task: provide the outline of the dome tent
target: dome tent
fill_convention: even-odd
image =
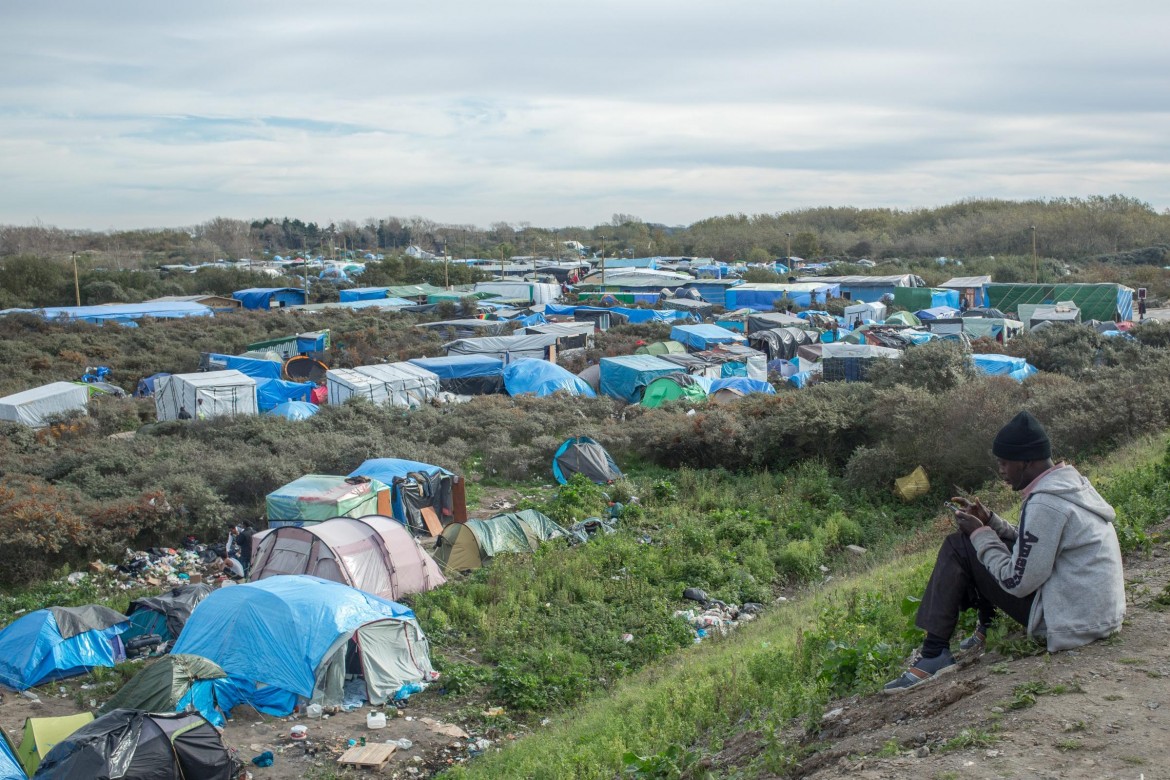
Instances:
[[[432,675],[428,641],[411,610],[403,605],[330,581],[308,575],[285,575],[217,590],[197,608],[171,652],[199,656],[214,662],[229,675],[231,684],[215,680],[215,705],[225,713],[245,702],[268,714],[287,716],[301,702],[312,701],[326,705],[339,705],[343,702],[347,657],[358,657],[368,699],[373,704],[385,703],[405,684],[427,681]]]
[[[479,568],[495,555],[505,552],[534,552],[543,541],[567,535],[565,531],[548,517],[535,510],[524,510],[520,512],[498,515],[485,520],[473,519],[463,524],[450,524],[436,542],[435,559],[442,567],[450,571],[465,571]]]
[[[197,713],[151,714],[137,710],[119,709],[111,712],[83,726],[55,746],[42,761],[34,777],[38,780],[71,780],[100,777],[159,780],[195,778],[202,780],[233,780],[242,764],[224,744],[218,731]]]
[[[525,358],[509,363],[504,369],[503,373],[505,389],[511,396],[530,394],[542,397],[558,392],[575,396],[596,397],[595,392],[586,381],[554,363],[539,359]]]
[[[680,372],[659,377],[655,379],[646,387],[641,401],[641,405],[648,408],[657,408],[668,401],[683,400],[694,403],[700,402],[706,399],[710,388],[711,380],[705,377],[691,375]]]
[[[27,776],[16,755],[16,751],[9,741],[7,735],[0,729],[0,780],[27,780]]]
[[[112,667],[126,658],[120,635],[130,627],[126,616],[106,607],[90,605],[81,607],[51,607],[26,614],[0,631],[0,683],[15,690],[25,690],[42,682],[80,675],[95,667]]]
[[[199,656],[169,654],[152,660],[113,695],[99,710],[102,714],[123,708],[157,712],[182,711],[191,703],[194,709],[202,709],[195,701],[201,681],[226,679],[227,675],[219,666]],[[218,720],[213,720],[213,725],[221,725]]]
[[[597,484],[607,484],[615,481],[623,476],[618,466],[602,445],[587,436],[570,437],[562,443],[554,455],[552,467],[553,475],[560,484],[566,484],[574,474],[581,473]]]
[[[174,588],[169,592],[156,596],[139,598],[131,602],[126,614],[132,624],[123,637],[124,641],[146,634],[157,634],[164,642],[177,638],[196,605],[212,592],[212,587],[207,584],[191,584]]]
[[[309,574],[344,584],[383,598],[396,599],[408,594],[428,591],[444,583],[445,579],[436,564],[423,550],[407,528],[392,518],[369,515],[358,518],[337,517],[315,525],[303,527],[286,526],[258,534],[254,539],[255,549],[250,577],[253,582],[283,574]]]

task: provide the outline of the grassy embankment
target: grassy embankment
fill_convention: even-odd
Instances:
[[[913,543],[893,550],[869,569],[809,590],[805,596],[784,604],[729,637],[683,651],[626,678],[605,695],[556,715],[553,723],[500,752],[451,771],[453,777],[610,778],[623,770],[628,752],[642,757],[638,776],[678,777],[677,769],[704,754],[719,750],[724,739],[750,729],[772,735],[794,718],[814,723],[834,695],[874,692],[896,668],[917,637],[908,628],[906,596],[918,593],[934,559],[933,535],[923,534]],[[1117,510],[1123,544],[1129,553],[1139,552],[1149,544],[1145,529],[1164,518],[1170,509],[1169,456],[1164,435],[1131,444],[1086,471]],[[754,769],[780,773],[798,757],[798,749],[777,740],[770,743]]]

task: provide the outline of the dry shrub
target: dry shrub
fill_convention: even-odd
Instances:
[[[0,479],[0,582],[11,584],[44,577],[62,565],[77,560],[85,533],[85,523],[76,511],[80,498],[76,493],[53,486],[36,477],[11,474]]]

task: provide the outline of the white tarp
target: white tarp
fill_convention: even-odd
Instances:
[[[55,382],[50,384],[13,394],[0,399],[0,420],[18,423],[32,427],[46,427],[48,423],[45,418],[52,415],[66,413],[76,410],[85,411],[89,396],[89,387],[68,382]]]
[[[155,401],[157,419],[161,421],[178,419],[180,409],[184,407],[193,419],[209,419],[214,417],[258,414],[257,405],[256,383],[252,378],[236,370],[219,371],[163,376],[156,381]]]
[[[388,404],[393,406],[414,408],[419,407],[437,397],[440,391],[440,378],[432,372],[407,362],[361,366],[351,369],[333,369],[325,372],[329,404],[341,404],[351,396],[359,395],[378,405]]]
[[[837,358],[865,358],[880,357],[894,359],[899,359],[902,355],[901,350],[874,345],[851,344],[842,342],[822,344],[822,359]]]
[[[555,301],[561,296],[560,285],[547,283],[511,282],[481,282],[474,285],[474,292],[486,292],[495,294],[506,300],[516,299],[529,301],[534,304],[542,304]]]

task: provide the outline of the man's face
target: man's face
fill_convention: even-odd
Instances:
[[[1013,490],[1018,491],[1023,489],[1027,485],[1024,481],[1024,473],[1030,461],[1015,461],[996,458],[998,474],[1000,478],[1011,486]]]

